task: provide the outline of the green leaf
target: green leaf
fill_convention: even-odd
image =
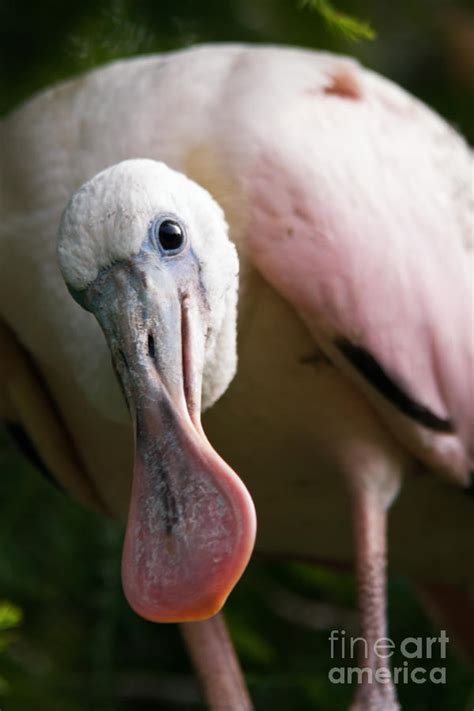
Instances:
[[[333,6],[329,0],[300,0],[301,7],[308,7],[318,12],[323,18],[330,28],[343,34],[349,39],[353,41],[366,40],[372,40],[376,37],[376,33],[369,23],[338,11]]]
[[[244,620],[240,619],[237,624],[232,625],[232,637],[239,654],[244,655],[252,663],[265,665],[269,665],[275,662],[277,655],[271,644],[267,641],[262,633],[246,624]]]
[[[5,600],[0,602],[0,632],[16,627],[22,620],[23,616],[22,610],[10,602]]]

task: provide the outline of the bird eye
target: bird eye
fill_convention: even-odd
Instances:
[[[185,241],[184,229],[175,221],[170,219],[166,219],[159,223],[157,227],[156,234],[159,244],[164,251],[168,253],[178,253],[182,248]]]

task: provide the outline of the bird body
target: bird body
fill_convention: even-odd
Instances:
[[[466,482],[472,421],[471,375],[472,332],[464,321],[472,317],[471,244],[468,198],[472,155],[459,137],[437,116],[393,84],[358,66],[353,60],[301,50],[236,46],[205,46],[166,55],[118,62],[38,95],[7,118],[0,127],[4,151],[1,166],[0,299],[2,320],[34,360],[42,382],[81,458],[86,478],[93,483],[98,506],[124,518],[129,494],[132,450],[130,425],[103,336],[95,320],[69,299],[56,262],[56,233],[60,215],[73,190],[104,168],[127,158],[154,158],[186,174],[211,192],[224,209],[242,266],[239,301],[239,363],[236,380],[205,417],[205,430],[216,449],[244,478],[256,503],[259,522],[258,548],[263,552],[337,561],[350,561],[350,525],[341,472],[347,470],[351,439],[367,441],[390,466],[382,479],[389,501],[397,489],[400,470],[410,474],[393,517],[392,561],[399,569],[422,576],[462,581],[472,575],[462,563],[472,555],[471,502],[456,489],[425,475],[421,461],[462,483]],[[428,427],[404,414],[376,391],[334,342],[340,337],[371,352],[437,420],[459,424],[455,435]],[[432,152],[432,160],[408,160]]]
[[[351,711],[395,711],[399,704],[375,644],[387,635],[385,608],[386,512],[406,479],[404,495],[394,513],[392,561],[420,578],[472,582],[472,506],[460,489],[471,484],[474,454],[472,153],[460,137],[437,116],[396,86],[345,58],[302,50],[229,45],[200,47],[171,54],[116,63],[39,95],[11,115],[0,126],[3,155],[0,167],[0,414],[24,425],[46,464],[72,494],[101,510],[128,519],[122,562],[122,582],[129,602],[140,615],[156,621],[204,620],[219,610],[245,567],[255,539],[255,510],[247,489],[226,461],[242,474],[258,510],[260,551],[340,562],[351,560],[348,522],[352,516],[362,635],[367,645],[358,662],[385,679],[360,683]],[[240,265],[239,358],[236,374],[237,247]],[[185,634],[199,657],[201,632],[191,626]],[[200,410],[210,408],[204,425],[216,451],[202,432]]]

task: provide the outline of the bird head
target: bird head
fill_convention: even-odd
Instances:
[[[58,254],[62,274],[73,297],[84,308],[93,313],[104,332],[133,423],[135,439],[134,473],[122,562],[122,583],[129,603],[143,617],[156,621],[178,621],[204,619],[218,612],[249,560],[255,537],[255,513],[252,500],[241,480],[211,447],[201,427],[200,410],[211,405],[226,390],[236,370],[236,315],[238,280],[238,260],[234,245],[229,241],[223,211],[203,188],[161,163],[149,160],[129,160],[108,168],[83,185],[72,197],[64,212],[59,229]]]

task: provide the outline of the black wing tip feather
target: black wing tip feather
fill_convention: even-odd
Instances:
[[[452,419],[439,417],[428,408],[411,397],[385,370],[372,354],[364,348],[355,344],[344,338],[335,339],[335,344],[342,354],[353,366],[380,394],[405,415],[427,428],[440,433],[452,434],[456,431]]]

